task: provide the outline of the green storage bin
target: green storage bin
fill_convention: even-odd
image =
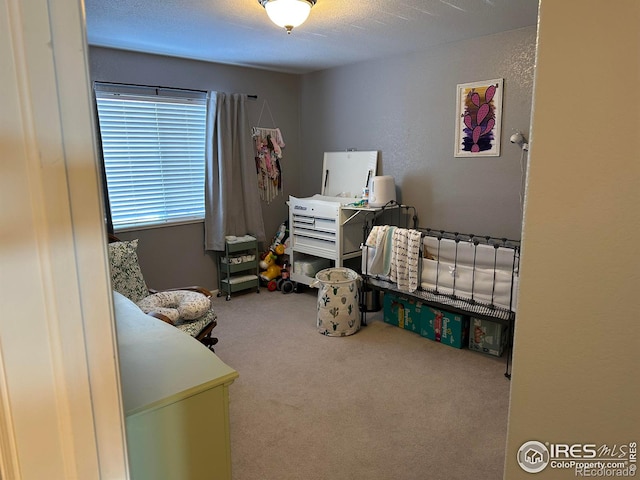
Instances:
[[[427,307],[422,309],[423,315],[420,333],[423,337],[457,348],[462,348],[468,345],[469,331],[469,316],[454,314],[443,310]]]
[[[419,334],[421,330],[423,312],[428,307],[415,299],[409,299],[385,292],[383,303],[384,307],[383,318],[384,322],[388,323]]]

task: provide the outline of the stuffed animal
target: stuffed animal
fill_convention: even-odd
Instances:
[[[260,268],[264,271],[261,271],[259,276],[263,280],[267,282],[277,279],[281,274],[281,266],[276,263],[278,258],[276,252],[269,251],[265,256],[260,262]]]

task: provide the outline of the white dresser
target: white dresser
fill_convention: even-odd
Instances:
[[[229,404],[228,388],[238,376],[237,372],[221,361],[216,355],[194,339],[163,322],[142,313],[137,306],[121,295],[114,295],[121,376],[122,393],[126,422],[126,432],[132,480],[231,480],[231,460],[228,410]]]

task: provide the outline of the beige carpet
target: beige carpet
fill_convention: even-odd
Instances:
[[[259,295],[253,291],[234,295],[230,301],[215,297],[218,320],[216,354],[241,375],[230,388],[230,410],[233,480],[430,480],[481,479],[494,480],[502,478],[508,409],[509,381],[504,377],[505,361],[467,350],[459,350],[425,339],[414,333],[383,323],[381,312],[368,315],[369,324],[353,336],[341,338],[325,337],[316,331],[316,289],[287,295],[262,289]]]

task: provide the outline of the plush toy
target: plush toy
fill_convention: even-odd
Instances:
[[[260,262],[260,267],[262,270],[259,275],[261,279],[267,282],[277,279],[281,274],[281,266],[277,264],[278,255],[277,254],[277,247],[275,252],[269,251],[265,256]],[[282,249],[282,253],[284,253],[284,246]]]

